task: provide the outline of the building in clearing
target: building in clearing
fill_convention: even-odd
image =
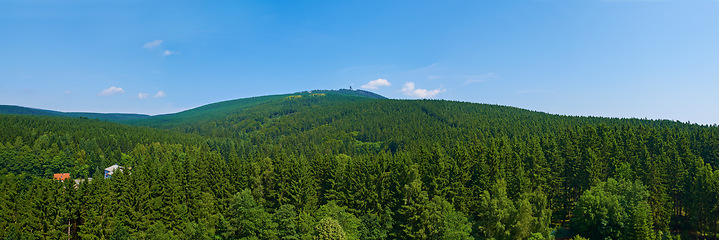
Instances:
[[[53,180],[59,181],[63,181],[70,178],[70,174],[68,173],[57,173],[53,175]]]
[[[111,178],[112,175],[115,170],[118,169],[121,171],[125,168],[121,166],[120,166],[116,164],[104,169],[104,174],[105,178]]]

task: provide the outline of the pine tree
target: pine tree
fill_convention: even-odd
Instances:
[[[252,195],[251,190],[247,189],[234,195],[232,200],[230,216],[227,220],[230,224],[225,231],[220,233],[226,239],[248,238],[271,239],[276,238],[277,228],[277,224],[272,219],[272,215],[265,210],[263,206],[259,205]]]
[[[419,171],[416,165],[413,165],[408,172],[408,177],[409,183],[404,185],[403,191],[404,199],[403,197],[404,202],[399,211],[401,218],[399,226],[402,232],[400,234],[399,238],[416,239],[425,239],[428,237],[423,225],[423,216],[427,202],[429,201],[427,192],[423,190],[423,186],[422,182],[419,178]]]
[[[290,240],[295,240],[300,239],[298,232],[298,215],[293,205],[286,204],[279,207],[276,211],[273,216],[274,222],[278,224],[277,232],[277,236],[279,239]]]
[[[477,216],[477,234],[480,238],[495,239],[500,240],[507,239],[511,236],[512,218],[515,214],[516,209],[513,202],[508,198],[507,194],[506,183],[503,179],[499,179],[493,185],[490,191],[484,191],[480,199],[479,216]]]

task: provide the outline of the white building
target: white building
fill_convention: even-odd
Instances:
[[[116,164],[107,168],[106,167],[104,172],[105,178],[110,178],[115,170],[119,168],[120,170],[124,169],[124,168]]]

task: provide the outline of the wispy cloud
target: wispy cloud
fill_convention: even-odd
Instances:
[[[361,87],[361,88],[368,89],[377,89],[382,86],[391,86],[391,83],[385,79],[376,79],[378,80],[373,80],[362,86]]]
[[[445,91],[445,89],[440,88],[432,90],[422,89],[416,88],[414,82],[407,82],[404,86],[401,91],[406,95],[419,98],[430,98],[436,96],[436,95]]]
[[[152,98],[161,98],[166,96],[166,94],[165,92],[161,90],[162,91],[158,91],[156,94],[152,95]],[[138,99],[146,99],[151,96],[149,95],[151,94],[147,93],[139,92],[137,96]]]
[[[110,86],[112,87],[103,90],[97,95],[102,96],[109,96],[119,94],[123,94],[125,91],[121,88],[113,86]]]
[[[675,1],[673,0],[601,0],[599,1],[606,2],[662,2]]]
[[[155,98],[161,98],[166,96],[166,93],[163,91],[159,91],[152,97]]]
[[[155,41],[148,42],[143,45],[143,48],[150,49],[154,49],[159,47],[163,42],[163,40],[153,40]],[[163,50],[162,50],[161,54],[164,56],[167,56],[179,54],[180,52],[167,49]]]
[[[143,48],[152,49],[157,47],[161,45],[163,41],[161,40],[155,40],[144,44],[143,47]]]
[[[550,92],[549,90],[543,89],[523,89],[525,90],[521,90],[517,91],[518,94],[522,94],[539,93]]]
[[[178,54],[180,53],[176,51],[166,50],[162,52],[163,56],[168,56]]]
[[[464,85],[474,83],[484,82],[497,77],[496,74],[492,73],[486,73],[488,74],[476,75],[465,76],[463,77],[467,79],[464,83]]]

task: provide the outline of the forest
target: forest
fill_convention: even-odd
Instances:
[[[213,104],[175,114],[139,118],[93,119],[85,117],[0,114],[0,238],[9,239],[497,239],[717,239],[719,235],[719,170],[719,127],[663,120],[628,119],[555,115],[505,106],[438,100],[393,100],[366,91],[326,90],[236,100]],[[72,180],[52,180],[55,173],[69,173]],[[115,164],[122,165],[107,178],[103,169]]]

